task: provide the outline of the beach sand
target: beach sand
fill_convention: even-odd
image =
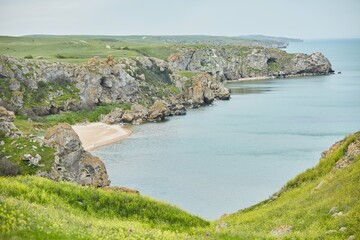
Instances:
[[[103,123],[96,122],[98,123],[93,123],[74,125],[72,127],[79,136],[82,143],[84,149],[88,151],[106,145],[119,141],[131,135],[131,131],[119,125],[110,125]]]
[[[249,81],[262,80],[273,79],[276,77],[268,76],[264,76],[262,77],[256,77],[242,78],[235,80],[228,80],[225,82],[229,83],[236,82]]]

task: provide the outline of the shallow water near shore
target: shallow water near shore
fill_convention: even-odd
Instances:
[[[227,85],[232,91],[231,101],[218,101],[212,106],[188,111],[187,116],[173,117],[162,123],[151,123],[131,127],[133,134],[128,138],[120,142],[91,151],[105,161],[112,185],[125,186],[139,190],[142,194],[168,202],[209,220],[215,219],[226,213],[232,213],[266,199],[297,174],[314,165],[318,162],[321,152],[348,134],[360,130],[360,40],[321,40],[290,44],[287,52],[323,52],[330,60],[335,70],[343,73],[328,76],[263,80],[233,83]]]

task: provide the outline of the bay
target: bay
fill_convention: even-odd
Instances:
[[[118,143],[100,148],[91,152],[105,161],[112,184],[130,187],[138,190],[144,195],[168,202],[209,220],[215,219],[226,213],[232,213],[266,199],[297,174],[315,165],[319,160],[321,153],[337,141],[349,134],[360,130],[360,39],[350,40],[317,40],[293,43],[288,47],[287,52],[304,52],[308,53],[319,51],[327,56],[338,74],[324,76],[240,82],[226,85],[232,90],[231,101],[216,101],[213,106],[188,111],[186,116],[172,117],[167,121],[160,123],[151,123],[131,127],[133,134],[128,138]]]

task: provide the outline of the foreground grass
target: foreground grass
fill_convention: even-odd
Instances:
[[[352,165],[346,168],[339,170],[334,170],[335,163],[343,156],[348,145],[356,139],[360,139],[360,132],[347,138],[345,142],[337,149],[324,159],[315,167],[297,176],[287,184],[277,198],[270,199],[250,208],[220,219],[217,223],[226,222],[229,227],[218,232],[216,236],[221,239],[275,239],[275,236],[269,233],[274,229],[283,225],[291,225],[293,228],[290,234],[285,235],[284,239],[346,239],[352,235],[360,237],[360,154],[358,154]],[[344,216],[334,217],[328,211],[333,207],[337,207],[339,211],[343,212]],[[346,227],[346,231],[338,231],[342,227]],[[330,230],[337,230],[331,234]]]
[[[184,239],[187,235],[202,234],[199,228],[209,226],[208,222],[167,204],[134,194],[129,194],[86,187],[82,187],[71,183],[57,182],[36,177],[24,176],[13,178],[0,178],[0,239],[18,237],[22,238],[47,239],[123,239],[127,237],[131,239],[174,239],[180,237]]]
[[[280,239],[347,239],[352,235],[356,238],[360,236],[360,153],[353,159],[351,165],[342,169],[335,169],[335,163],[346,154],[348,146],[356,141],[360,142],[360,132],[346,138],[339,147],[322,159],[317,166],[304,172],[288,182],[281,191],[271,198],[256,205],[210,223],[170,205],[142,196],[80,186],[71,183],[57,182],[33,176],[0,177],[0,239]],[[281,237],[271,234],[272,230],[284,225],[293,227],[290,232]],[[333,207],[337,207],[337,212],[342,212],[342,216],[333,216],[329,212]]]

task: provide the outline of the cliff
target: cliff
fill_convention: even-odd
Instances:
[[[215,81],[210,75],[194,80],[180,76],[170,70],[167,62],[155,58],[145,57],[138,57],[134,59],[121,59],[117,61],[110,56],[106,60],[91,59],[85,64],[79,65],[56,62],[52,63],[44,61],[22,60],[0,54],[0,104],[13,109],[19,109],[28,115],[42,115],[55,114],[61,111],[74,111],[102,104],[109,104],[124,103],[129,104],[140,103],[148,108],[158,100],[165,101],[170,110],[175,108],[174,112],[170,111],[169,114],[176,114],[176,109],[201,105],[210,103],[215,99],[229,99],[229,93],[223,85]],[[188,93],[192,88],[192,81],[195,85],[202,80],[200,91],[195,97]],[[206,91],[207,97],[211,91],[211,98],[204,97]]]
[[[77,183],[81,185],[88,185],[98,187],[108,186],[110,183],[104,163],[98,158],[83,149],[79,138],[69,124],[61,124],[47,130],[44,139],[39,138],[33,135],[26,135],[19,131],[13,123],[15,116],[13,112],[9,111],[0,106],[0,176],[27,175],[35,175],[49,178],[55,180],[68,181]]]
[[[322,54],[317,52],[309,55],[300,53],[294,54],[290,54],[278,49],[265,48],[261,47],[235,47],[231,46],[223,47],[201,46],[197,47],[179,47],[176,53],[171,54],[168,59],[170,67],[173,71],[181,70],[184,71],[207,72],[220,81],[235,80],[243,78],[264,76],[277,77],[295,76],[318,75],[324,75],[333,73],[329,60]]]
[[[230,99],[230,92],[222,85],[224,81],[258,76],[279,77],[317,75],[329,74],[333,72],[330,62],[321,53],[305,54],[289,54],[281,50],[261,47],[228,46],[185,45],[172,47],[172,52],[166,61],[152,57],[140,56],[132,58],[121,58],[116,60],[111,55],[105,59],[92,58],[86,63],[81,65],[40,60],[19,59],[0,54],[0,105],[18,111],[24,115],[28,116],[56,114],[63,111],[76,111],[89,108],[103,104],[139,104],[150,112],[155,103],[162,102],[165,108],[158,117],[144,115],[137,120],[134,111],[126,115],[121,122],[138,122],[158,120],[170,115],[180,115],[186,113],[186,108],[193,108],[210,104],[216,99],[225,100]]]

